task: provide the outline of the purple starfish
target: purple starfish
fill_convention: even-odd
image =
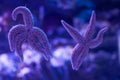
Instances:
[[[106,31],[107,31],[108,27],[105,27],[99,31],[96,38],[94,39],[92,39],[92,35],[93,37],[95,27],[94,27],[96,18],[95,13],[93,10],[90,20],[90,21],[88,25],[88,27],[86,32],[83,37],[79,32],[80,31],[78,31],[72,27],[72,26],[65,22],[66,21],[61,20],[61,22],[64,27],[71,36],[77,43],[73,50],[71,58],[72,67],[74,70],[78,70],[84,59],[87,55],[89,51],[89,48],[94,48],[101,44],[103,40],[103,36]]]
[[[12,11],[12,16],[13,20],[16,20],[18,14],[22,14],[25,25],[21,24],[16,25],[11,28],[8,34],[8,37],[10,49],[11,51],[15,51],[23,61],[23,56],[21,47],[23,43],[24,41],[25,43],[25,41],[29,43],[32,48],[39,52],[43,54],[46,60],[48,60],[48,59],[51,55],[50,47],[46,34],[40,29],[36,27],[33,27],[33,24],[32,15],[29,9],[25,7],[21,6],[16,8],[15,8],[13,12]]]

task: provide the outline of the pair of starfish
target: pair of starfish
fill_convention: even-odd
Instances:
[[[22,6],[15,8],[12,14],[13,21],[14,20],[16,20],[18,14],[22,14],[25,25],[21,24],[19,24],[11,28],[8,34],[8,38],[11,52],[12,51],[14,51],[21,57],[19,58],[23,59],[23,56],[21,48],[23,42],[26,41],[29,43],[32,48],[39,52],[43,54],[46,60],[48,60],[50,56],[52,56],[50,49],[50,47],[46,34],[40,29],[36,27],[33,27],[32,15],[28,8]],[[107,30],[109,28],[105,27],[100,30],[96,38],[94,39],[92,39],[92,37],[94,33],[95,27],[94,28],[95,20],[95,13],[93,10],[91,17],[87,30],[84,36],[83,36],[75,29],[70,25],[64,21],[62,20],[61,22],[65,28],[72,37],[77,43],[73,50],[71,59],[72,67],[74,70],[78,70],[85,57],[86,57],[89,51],[89,48],[94,48],[101,44],[103,39],[103,35]]]
[[[51,55],[50,45],[49,44],[46,34],[40,29],[36,27],[33,27],[33,24],[32,15],[29,9],[25,7],[21,6],[16,8],[15,8],[13,12],[12,11],[12,16],[13,20],[16,20],[18,15],[18,14],[22,14],[24,22],[24,24],[20,24],[13,26],[10,30],[8,34],[8,39],[11,52],[12,51],[16,52],[20,58],[22,60],[23,60],[23,56],[21,47],[23,43],[24,42],[28,42],[28,43],[32,48],[41,53],[42,53],[46,60],[48,60]]]
[[[90,19],[89,24],[88,24],[86,33],[83,35],[80,34],[79,31],[78,31],[75,29],[70,25],[64,21],[62,19],[61,22],[62,24],[67,31],[76,42],[77,43],[74,48],[72,54],[71,59],[72,67],[74,70],[78,70],[84,59],[88,54],[89,50],[89,48],[94,48],[101,44],[103,40],[103,36],[106,31],[107,31],[108,27],[105,27],[101,29],[98,33],[96,38],[94,39],[92,39],[93,33],[94,35],[95,26],[96,16],[94,11],[93,11]]]

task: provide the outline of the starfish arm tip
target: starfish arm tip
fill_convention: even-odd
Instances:
[[[15,10],[15,8],[12,13],[12,18],[15,22],[17,17]]]
[[[18,58],[20,61],[21,62],[25,61],[24,60],[23,56],[21,56],[19,55],[17,50],[16,49],[15,54]]]
[[[79,67],[75,67],[72,63],[72,69],[76,71],[80,68]]]
[[[104,27],[104,28],[106,32],[109,28],[108,27]]]
[[[61,20],[61,23],[65,22],[63,21],[65,20]]]
[[[68,24],[63,20],[61,20],[62,25],[65,26],[65,24]]]
[[[73,27],[66,22],[67,21],[62,20],[61,21],[62,25],[67,29],[68,28]]]
[[[95,14],[95,10],[92,10],[92,14]]]
[[[51,53],[44,53],[43,55],[46,61],[49,61],[51,59],[52,55]],[[47,52],[47,51],[46,50],[46,52]]]

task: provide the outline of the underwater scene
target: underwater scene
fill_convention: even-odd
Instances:
[[[95,0],[0,0],[0,80],[120,80],[120,0],[99,0],[101,1]]]

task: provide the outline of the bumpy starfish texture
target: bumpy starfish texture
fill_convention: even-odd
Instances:
[[[21,6],[16,8],[15,8],[13,12],[12,11],[12,16],[13,20],[16,20],[17,19],[17,15],[20,14],[22,14],[25,25],[21,24],[16,25],[11,28],[8,34],[8,38],[10,49],[11,51],[15,51],[21,59],[22,60],[23,60],[23,56],[21,47],[23,43],[24,41],[25,43],[25,41],[29,43],[32,48],[41,53],[42,53],[46,60],[47,60],[51,57],[49,56],[52,56],[50,48],[50,45],[47,37],[45,33],[40,29],[36,27],[33,27],[32,15],[29,9],[25,7]]]
[[[101,44],[103,40],[103,36],[106,31],[107,31],[108,27],[105,27],[101,29],[98,33],[96,38],[94,39],[92,39],[92,37],[94,33],[95,27],[95,23],[96,19],[95,12],[93,11],[90,19],[89,24],[88,24],[86,33],[82,36],[79,32],[70,25],[63,20],[61,20],[61,22],[64,27],[71,36],[77,43],[74,48],[72,54],[71,59],[72,67],[74,70],[78,70],[84,59],[87,55],[89,51],[89,48],[94,48]]]

